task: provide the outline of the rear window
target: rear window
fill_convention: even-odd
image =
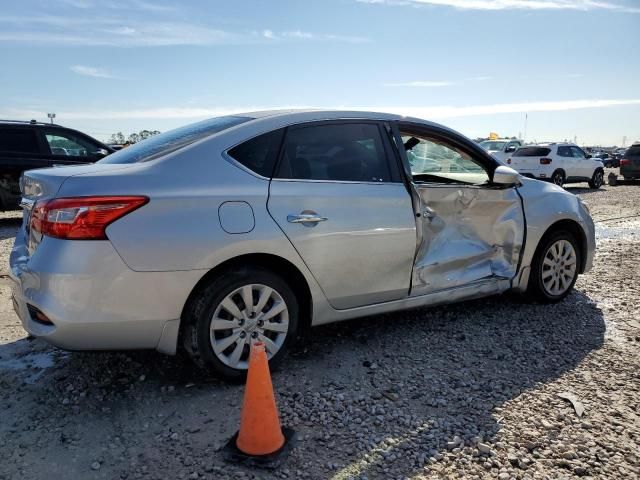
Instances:
[[[35,132],[33,130],[23,129],[0,129],[0,151],[18,153],[39,153],[39,149]]]
[[[539,147],[522,147],[515,152],[513,156],[520,157],[543,157],[547,155],[551,152],[551,148]]]
[[[636,157],[640,157],[640,145],[634,145],[628,149],[624,155],[625,158]]]
[[[264,177],[271,178],[273,173],[284,131],[284,129],[280,129],[253,138],[229,150],[228,153],[231,157],[250,170]]]
[[[210,119],[175,129],[149,138],[108,156],[96,163],[121,164],[127,164],[148,161],[158,158],[191,144],[206,137],[251,120],[251,118],[234,116],[224,116]]]

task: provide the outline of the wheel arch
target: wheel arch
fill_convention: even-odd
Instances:
[[[563,230],[568,231],[577,240],[579,249],[579,266],[578,273],[583,273],[586,265],[588,246],[586,235],[581,225],[577,221],[569,219],[563,219],[557,221],[548,227],[538,242],[534,256],[538,254],[543,243],[550,235]]]
[[[204,274],[191,291],[184,305],[181,313],[178,343],[178,348],[181,348],[185,325],[183,321],[186,310],[197,295],[213,278],[231,269],[249,266],[256,267],[262,267],[282,276],[295,292],[299,305],[300,314],[298,332],[302,335],[311,325],[313,314],[313,301],[310,287],[304,275],[294,264],[282,257],[273,254],[261,253],[251,253],[237,256],[224,261]]]

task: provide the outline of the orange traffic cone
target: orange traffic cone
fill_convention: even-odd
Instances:
[[[288,449],[288,442],[293,439],[294,432],[289,429],[281,429],[264,343],[256,342],[251,347],[246,385],[239,432],[231,439],[226,448],[228,459],[232,461],[248,461],[255,465],[274,469],[279,463],[279,459]]]
[[[239,450],[248,455],[268,455],[278,450],[284,445],[284,437],[282,433],[273,390],[265,347],[263,343],[259,342],[251,345],[247,379],[239,433],[236,444]]]

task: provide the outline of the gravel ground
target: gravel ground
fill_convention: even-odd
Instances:
[[[204,378],[185,360],[150,352],[104,353],[67,353],[26,337],[12,311],[6,261],[18,222],[16,214],[6,214],[0,221],[0,253],[3,257],[0,291],[0,479],[223,478],[397,479],[404,478],[631,478],[640,476],[640,324],[636,316],[640,309],[640,187],[627,185],[593,191],[569,186],[589,204],[598,226],[598,249],[594,271],[579,278],[574,293],[563,302],[552,306],[531,305],[508,295],[456,305],[368,318],[314,329],[310,340],[290,355],[274,381],[283,423],[299,432],[296,447],[280,469],[273,472],[249,469],[224,463],[219,449],[238,428],[243,387]],[[575,409],[566,394],[578,402]]]

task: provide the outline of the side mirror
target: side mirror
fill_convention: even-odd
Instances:
[[[517,148],[516,146],[510,146],[506,148],[505,152],[508,153],[515,152]]]
[[[493,178],[493,184],[502,185],[513,185],[519,183],[520,175],[517,171],[509,167],[503,165],[499,165],[494,171]]]
[[[99,149],[91,153],[93,156],[99,159],[106,157],[109,153],[106,149]]]

